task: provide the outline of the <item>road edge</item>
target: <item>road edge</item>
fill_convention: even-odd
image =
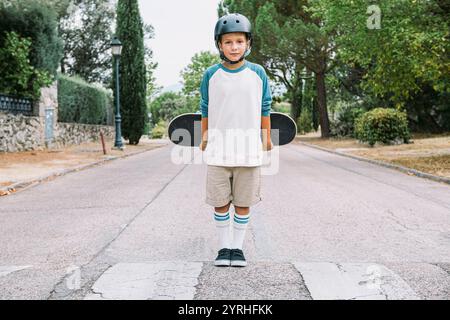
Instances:
[[[52,180],[58,177],[67,175],[67,174],[79,171],[84,170],[97,166],[99,166],[111,161],[121,159],[151,151],[165,146],[168,144],[159,144],[155,147],[150,149],[142,150],[133,153],[125,154],[121,156],[110,156],[104,159],[96,161],[86,164],[68,169],[54,171],[50,173],[37,178],[27,180],[23,180],[15,183],[9,186],[4,187],[0,187],[0,194],[0,198],[12,195],[25,190],[41,183]]]
[[[331,153],[355,159],[361,161],[363,161],[392,169],[394,169],[410,175],[412,174],[419,177],[428,179],[432,180],[436,182],[444,183],[450,185],[450,178],[447,178],[430,174],[414,169],[386,162],[353,155],[322,147],[297,140],[296,142],[300,144],[320,150]]]

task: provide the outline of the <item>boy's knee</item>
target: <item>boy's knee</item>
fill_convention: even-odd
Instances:
[[[249,213],[250,209],[249,207],[241,207],[235,206],[235,210],[236,214],[241,215],[247,215]]]
[[[215,207],[215,211],[219,213],[224,213],[228,212],[231,204],[231,202],[228,203],[228,204],[222,207]]]

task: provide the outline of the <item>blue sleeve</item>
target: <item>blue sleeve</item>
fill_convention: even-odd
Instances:
[[[263,68],[261,68],[263,73],[262,81],[263,81],[262,103],[262,116],[270,116],[271,106],[272,102],[272,98],[271,89],[269,83],[268,78]]]
[[[249,63],[249,67],[258,75],[262,82],[262,92],[261,111],[261,115],[264,116],[270,116],[272,100],[271,88],[270,87],[268,78],[264,68],[261,65],[253,63]]]
[[[201,97],[200,100],[200,108],[202,115],[202,117],[206,118],[209,116],[208,115],[209,93],[208,95],[209,87],[209,78],[208,71],[206,71],[203,76],[203,77],[200,88]]]

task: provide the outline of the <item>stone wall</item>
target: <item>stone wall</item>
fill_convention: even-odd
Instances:
[[[41,89],[41,94],[40,101],[34,104],[33,116],[15,115],[11,113],[6,113],[0,112],[0,152],[14,152],[59,148],[70,145],[96,141],[100,140],[100,132],[103,132],[105,139],[114,139],[115,131],[114,126],[93,125],[89,125],[73,123],[57,123],[58,115],[57,81],[49,87]]]
[[[82,143],[83,142],[91,142],[100,140],[100,133],[101,131],[106,139],[114,139],[115,135],[115,129],[113,126],[93,125],[78,124],[68,123],[57,123],[57,127],[55,131],[55,135],[54,144],[59,147]]]
[[[42,143],[44,140],[42,125],[39,117],[34,117],[19,115],[15,115],[8,113],[0,113],[0,152],[9,152],[26,151],[42,149],[44,145]]]
[[[111,126],[90,125],[70,123],[56,123],[54,126],[54,137],[51,141],[45,140],[45,120],[40,117],[34,117],[19,115],[15,115],[8,113],[0,113],[0,152],[12,152],[38,150],[43,150],[46,148],[59,148],[84,142],[98,141],[100,138],[100,132],[102,132],[106,139],[114,139],[115,128]]]

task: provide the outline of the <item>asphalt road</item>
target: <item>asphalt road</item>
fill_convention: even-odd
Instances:
[[[279,149],[279,162],[274,151],[271,174],[262,176],[262,202],[251,208],[251,219],[244,247],[249,264],[247,268],[215,268],[212,263],[219,248],[211,207],[204,203],[206,172],[205,164],[174,163],[174,149],[171,145],[64,176],[0,199],[0,299],[450,299],[450,186],[356,160],[300,145],[292,144]]]

